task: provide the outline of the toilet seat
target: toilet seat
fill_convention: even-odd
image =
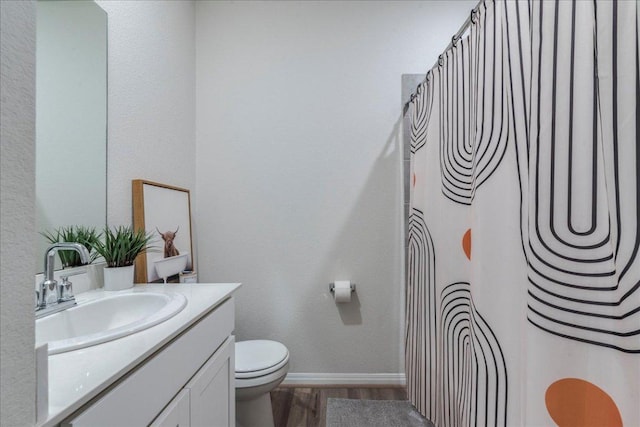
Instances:
[[[237,342],[235,348],[235,379],[255,379],[266,376],[280,370],[288,364],[289,358],[289,353],[286,347],[279,342],[267,340],[252,340]]]

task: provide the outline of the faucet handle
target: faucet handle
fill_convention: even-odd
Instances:
[[[65,301],[73,300],[74,298],[72,286],[72,282],[69,280],[69,276],[61,276],[62,282],[58,284],[59,293],[60,299],[59,297],[60,302]]]
[[[58,284],[56,280],[45,280],[41,286],[41,291],[42,295],[41,298],[42,302],[41,307],[46,307],[52,304],[56,304],[59,299],[59,293]]]

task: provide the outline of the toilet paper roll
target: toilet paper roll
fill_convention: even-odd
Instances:
[[[334,281],[334,298],[336,303],[345,303],[350,302],[351,298],[351,285],[350,281]]]

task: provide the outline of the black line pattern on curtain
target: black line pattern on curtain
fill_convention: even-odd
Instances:
[[[436,357],[435,352],[437,340],[435,281],[435,256],[432,238],[424,221],[423,212],[414,208],[410,215],[409,222],[407,274],[405,350],[405,370],[407,374],[407,392],[409,399],[423,415],[430,419],[435,419],[435,403],[438,395],[436,387]]]
[[[638,133],[638,107],[640,103],[638,72],[638,24],[618,26],[618,21],[637,17],[636,2],[566,2],[557,0],[553,2],[534,2],[531,7],[531,94],[513,80],[509,84],[512,108],[511,126],[515,131],[520,185],[523,196],[522,239],[528,262],[528,321],[540,329],[561,337],[632,353],[640,353],[640,262],[638,258],[640,197]],[[510,78],[517,79],[528,53],[522,44],[509,47]],[[529,125],[516,122],[519,106],[527,111],[527,97],[531,100]],[[508,31],[517,32],[518,40],[524,39],[520,27],[512,26]],[[599,32],[598,27],[612,27],[613,33]],[[505,3],[505,14],[514,13],[513,6]],[[519,22],[519,10],[516,2],[514,21]],[[593,31],[584,30],[590,21]]]
[[[508,379],[505,359],[500,345],[493,331],[473,303],[469,283],[461,282],[447,286],[438,298],[436,291],[435,253],[431,236],[421,211],[414,208],[410,217],[409,234],[409,255],[407,264],[408,280],[406,298],[406,323],[405,348],[408,398],[425,417],[448,426],[467,425],[506,425]]]
[[[441,340],[439,360],[442,365],[444,376],[440,395],[442,412],[438,419],[439,423],[446,426],[504,426],[507,422],[508,383],[506,362],[500,345],[494,333],[474,305],[469,282],[458,282],[447,286],[441,291],[440,316],[440,334]]]
[[[407,380],[407,393],[410,400],[423,415],[431,419],[435,418],[436,384],[436,371],[435,348],[437,340],[435,296],[435,254],[432,238],[426,225],[422,211],[412,208],[409,217],[407,263],[407,271],[405,341],[405,368]],[[427,134],[431,120],[434,96],[433,74],[430,70],[426,77],[426,81],[419,85],[416,96],[411,104],[412,108],[411,125],[411,156],[423,148],[427,142]]]
[[[472,89],[477,95],[477,100],[474,104],[474,111],[476,116],[475,129],[473,129],[474,170],[473,193],[495,172],[503,159],[506,151],[508,139],[508,107],[508,93],[505,89],[502,76],[504,72],[503,59],[505,48],[501,22],[502,17],[500,8],[495,7],[494,1],[488,1],[483,3],[482,7],[479,13],[480,24],[471,28],[470,35],[470,40],[477,40],[478,49],[476,69],[478,70],[475,79],[477,83]],[[487,2],[491,5],[489,14]]]
[[[438,70],[440,77],[439,93],[441,101],[440,116],[440,153],[442,193],[453,202],[470,205],[476,190],[492,175],[503,159],[506,151],[508,135],[508,95],[502,81],[504,44],[500,22],[500,9],[493,6],[493,1],[487,1],[479,7],[478,15],[471,28],[469,37],[460,41],[443,56],[443,64]]]
[[[416,96],[412,104],[411,131],[410,142],[411,140],[410,150],[413,155],[426,144],[427,131],[431,118],[431,114],[434,101],[434,91],[433,86],[430,82],[433,72],[429,71],[426,77],[426,81],[420,84],[416,90]]]
[[[473,154],[471,144],[471,135],[466,126],[470,121],[470,101],[463,99],[470,93],[468,89],[470,73],[469,46],[468,40],[458,41],[458,46],[446,52],[444,56],[444,63],[438,70],[440,77],[440,154],[442,189],[444,195],[452,201],[467,205],[471,203],[471,198],[473,175]]]

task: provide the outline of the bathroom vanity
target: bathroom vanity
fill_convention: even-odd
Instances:
[[[185,427],[190,425],[235,426],[234,353],[234,303],[233,294],[240,284],[170,284],[136,286],[132,292],[176,292],[186,296],[187,304],[179,313],[161,323],[141,331],[97,345],[48,356],[49,408],[47,419],[38,421],[39,426],[72,426],[129,425],[178,426]],[[118,293],[97,290],[78,295],[78,304]]]

